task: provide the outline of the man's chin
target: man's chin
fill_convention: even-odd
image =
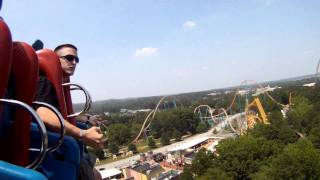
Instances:
[[[75,73],[72,71],[73,72],[69,71],[71,72],[65,72],[64,74],[67,76],[71,76]]]

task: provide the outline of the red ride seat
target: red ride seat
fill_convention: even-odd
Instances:
[[[74,125],[78,124],[76,123],[75,116],[72,104],[72,100],[70,90],[70,85],[62,85],[71,81],[69,79],[67,79],[67,82],[63,82],[63,75],[59,58],[56,54],[56,53],[51,50],[48,49],[38,50],[37,52],[39,63],[40,74],[44,74],[53,85],[58,99],[59,108],[64,118]],[[85,105],[90,104],[91,104],[91,100],[90,95],[86,94],[86,100],[88,100]],[[80,86],[83,92],[87,93],[86,92],[83,87]],[[79,86],[79,85],[76,84],[76,86]]]
[[[9,77],[11,63],[12,57],[12,42],[10,30],[4,21],[0,19],[0,98],[4,98]],[[0,160],[1,160],[5,158],[4,149],[3,137],[4,131],[5,118],[3,112],[3,106],[0,106]]]
[[[40,73],[43,73],[53,85],[55,89],[56,95],[58,99],[59,108],[60,112],[65,119],[67,119],[67,109],[65,100],[64,91],[62,86],[63,80],[62,71],[59,59],[59,57],[51,50],[48,49],[38,50],[37,53],[39,61],[39,67]]]
[[[0,108],[0,179],[36,179],[38,180],[47,178],[35,171],[8,163],[2,160],[8,160],[19,165],[25,165],[29,162],[28,151],[29,140],[28,136],[30,133],[28,127],[30,116],[27,117],[22,114],[20,115],[13,111],[12,114],[15,117],[11,119],[8,106],[1,105]],[[15,76],[15,79],[19,82],[21,82],[21,75],[27,77],[26,79],[27,86],[21,90],[21,85],[16,85],[16,90],[12,90],[13,94],[17,92],[16,97],[26,100],[28,103],[33,93],[29,93],[34,89],[32,83],[33,82],[37,82],[28,77],[34,75],[33,77],[37,78],[37,74],[38,69],[36,61],[30,65],[20,61],[18,61],[23,59],[32,60],[34,56],[26,44],[15,44],[14,51],[14,57],[13,55],[14,62],[12,62],[13,47],[10,30],[0,17],[0,96],[2,104],[13,104],[19,102],[11,100],[10,103],[5,103],[9,94],[10,87],[8,87],[8,83],[10,74]],[[23,71],[16,74],[15,73],[21,70],[21,66]],[[6,138],[8,134],[14,134]],[[14,120],[13,124],[8,121]],[[0,0],[0,10],[2,1]],[[24,54],[28,57],[23,58]],[[8,127],[9,123],[13,126]],[[25,123],[28,126],[24,127]],[[18,132],[20,128],[22,131]],[[23,91],[26,91],[25,95]]]
[[[44,171],[47,175],[48,179],[76,179],[78,172],[80,161],[80,148],[78,142],[72,137],[68,136],[64,136],[63,143],[57,151],[52,153],[48,154],[44,161],[42,165]],[[68,116],[68,112],[65,98],[64,89],[62,85],[63,81],[62,77],[62,71],[60,62],[59,58],[53,50],[46,49],[41,50],[37,51],[39,62],[39,69],[41,74],[45,75],[52,84],[55,90],[56,96],[57,96],[60,113],[62,114],[63,118],[70,121],[67,116]],[[55,141],[59,138],[59,134],[48,131],[49,145],[51,141]]]
[[[17,100],[25,103],[31,106],[35,96],[37,80],[38,76],[38,62],[36,54],[31,46],[25,43],[19,42],[15,42],[13,45],[13,50],[12,63],[10,73],[10,77],[7,92],[7,98]],[[31,116],[28,112],[20,108],[10,108],[10,112],[13,112],[10,116],[10,121],[12,121],[9,128],[5,134],[4,142],[6,145],[4,157],[8,162],[21,166],[25,166],[29,164],[29,157],[30,137]]]
[[[0,19],[0,79],[1,77],[0,86],[0,98],[4,97],[4,95],[7,85],[9,74],[11,64],[12,50],[12,42],[11,35],[10,31],[8,27],[4,21]],[[1,108],[0,110],[1,112]]]

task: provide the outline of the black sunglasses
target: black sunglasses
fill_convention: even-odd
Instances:
[[[72,62],[74,60],[77,62],[75,63],[79,63],[79,58],[77,56],[71,55],[66,55],[64,56],[60,56],[60,58],[63,58],[70,62]]]

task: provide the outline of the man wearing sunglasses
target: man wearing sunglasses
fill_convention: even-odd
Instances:
[[[64,44],[55,48],[55,50],[54,50],[59,57],[60,59],[61,66],[63,71],[63,75],[65,78],[69,78],[70,75],[71,77],[74,73],[77,63],[79,63],[79,59],[77,53],[77,49],[74,45],[68,44]]]
[[[54,49],[55,52],[59,57],[60,62],[63,73],[63,81],[66,82],[74,73],[76,67],[79,62],[78,54],[77,53],[77,49],[74,45],[70,44],[62,44]],[[104,143],[102,139],[103,135],[98,127],[92,127],[86,130],[83,130],[77,127],[65,120],[64,122],[66,131],[66,134],[75,138],[82,141],[86,145],[90,146],[94,148],[102,148]],[[40,74],[37,90],[37,95],[36,97],[37,101],[46,102],[59,109],[58,101],[56,95],[53,85],[45,76]],[[61,127],[58,119],[56,115],[49,109],[45,107],[38,107],[36,110],[40,117],[44,122],[47,127],[52,130],[59,131]],[[100,178],[98,173],[95,169],[91,169],[93,164],[89,165],[89,167],[83,164],[87,163],[80,163],[80,170],[79,179],[94,179],[94,175],[98,179]]]

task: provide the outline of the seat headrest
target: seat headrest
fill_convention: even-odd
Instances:
[[[59,58],[56,54],[56,53],[51,50],[47,49],[43,49],[36,52],[38,56],[40,73],[44,73],[45,75],[48,79],[53,85],[55,89],[58,100],[60,112],[64,118],[67,118],[67,110],[64,95],[62,84],[63,82],[63,76],[60,62]]]
[[[36,91],[36,87],[38,78],[38,60],[37,56],[35,52],[31,46],[25,43],[21,42],[14,42],[13,45],[13,52],[11,69],[10,76],[14,76],[15,93],[16,91],[15,98],[18,100],[28,104],[31,105],[34,99]]]
[[[0,19],[0,98],[3,98],[8,81],[10,68],[11,64],[12,52],[12,42],[11,35],[10,31],[8,27],[4,21]]]
[[[37,56],[35,52],[31,46],[25,43],[21,42],[13,42],[13,51],[11,68],[10,73],[10,80],[8,85],[9,97],[11,99],[15,99],[23,102],[27,104],[31,105],[33,101],[35,96],[38,77],[38,61]],[[25,111],[19,108],[14,111],[14,115],[12,121],[13,122],[12,127],[9,133],[10,141],[6,143],[9,151],[7,157],[9,161],[16,165],[25,166],[29,163],[29,156],[30,136],[31,116]]]

